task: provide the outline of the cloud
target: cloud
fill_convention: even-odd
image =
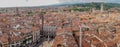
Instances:
[[[57,0],[51,0],[53,1],[49,0],[27,0],[29,1],[23,0],[0,0],[0,7],[13,7],[26,6],[38,6],[49,5],[59,3],[59,1]]]
[[[23,0],[0,0],[0,7],[11,7],[24,6],[39,6],[48,5],[60,3],[68,2],[72,3],[77,2],[109,2],[120,3],[120,0],[27,0],[29,1]]]

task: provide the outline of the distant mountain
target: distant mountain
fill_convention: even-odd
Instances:
[[[101,3],[103,4],[105,10],[107,10],[111,8],[116,7],[120,8],[120,4],[118,3],[110,3],[97,2],[93,2],[91,3],[65,3],[52,5],[51,7],[56,7],[54,6],[58,7],[63,6],[73,7],[69,10],[80,11],[88,11],[92,8],[96,8],[96,10],[100,10]],[[76,8],[78,7],[86,7],[84,8]]]
[[[98,2],[86,3],[77,2],[75,3],[69,3],[65,2],[67,3],[56,4],[51,6],[73,6],[86,7],[91,7],[89,8],[93,7],[97,9],[100,9],[100,4],[102,3],[103,4],[105,9],[107,9],[115,7],[120,7],[120,4],[118,3],[106,3]]]
[[[95,2],[99,2],[112,3],[120,3],[120,0],[59,0],[59,2],[67,2],[71,3],[76,2],[82,2],[86,3]]]
[[[78,2],[71,3],[69,2],[66,2],[62,3],[50,5],[42,6],[29,6],[32,7],[39,7],[43,8],[54,7],[67,6],[74,6],[85,7],[89,7],[89,8],[93,7],[97,9],[100,9],[100,4],[102,3],[99,2],[86,3]],[[120,7],[120,4],[118,3],[103,3],[104,4],[104,8],[107,9],[114,7]],[[25,7],[26,7],[26,6],[25,5]]]

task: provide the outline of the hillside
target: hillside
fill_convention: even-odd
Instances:
[[[75,4],[64,4],[64,6],[67,6],[72,7],[70,6],[74,7],[70,10],[79,11],[87,11],[91,9],[92,8],[96,8],[96,10],[99,10],[100,8],[101,3],[77,3]],[[104,10],[109,10],[107,9],[114,8],[115,7],[120,8],[120,4],[116,3],[102,3],[104,7]],[[76,8],[78,7],[84,7],[82,8]]]

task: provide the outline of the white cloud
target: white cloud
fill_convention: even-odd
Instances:
[[[59,3],[59,1],[55,0],[27,0],[29,1],[23,0],[0,0],[0,7],[10,7],[23,6],[38,6],[47,5]]]
[[[47,5],[59,3],[68,2],[73,2],[71,3],[78,2],[117,2],[118,3],[119,2],[120,4],[120,0],[28,0],[28,3],[27,0],[0,0],[0,7],[12,7],[25,6],[38,6]]]

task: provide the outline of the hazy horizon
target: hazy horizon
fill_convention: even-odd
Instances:
[[[71,3],[80,2],[86,3],[89,2],[105,2],[116,3],[120,3],[120,0],[51,0],[53,1],[49,0],[18,0],[20,1],[16,0],[0,0],[0,7],[15,7],[28,6],[42,6],[56,4],[61,4],[67,2]]]

